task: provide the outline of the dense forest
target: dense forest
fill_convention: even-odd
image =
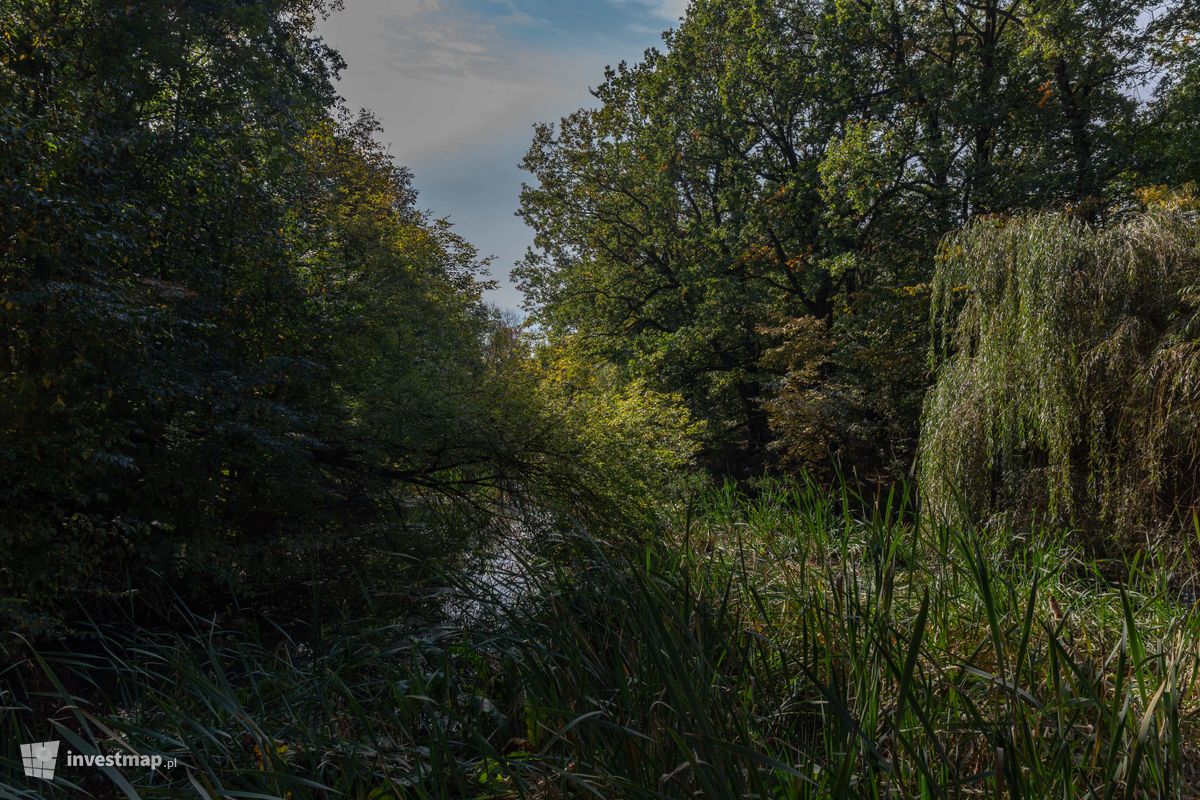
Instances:
[[[590,107],[534,128],[519,211],[535,242],[515,271],[529,315],[521,321],[487,304],[488,265],[462,231],[422,208],[411,173],[390,157],[378,122],[338,98],[342,59],[315,32],[339,4],[320,0],[0,0],[0,674],[0,797],[366,798],[1200,798],[1200,7],[1188,0],[695,0],[656,50],[607,70]],[[54,780],[32,773],[17,744],[54,741],[77,756],[160,755],[170,769],[60,762]]]

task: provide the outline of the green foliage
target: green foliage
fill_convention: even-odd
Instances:
[[[918,526],[903,495],[884,496],[874,512],[855,513],[856,498],[805,484],[763,484],[751,498],[729,485],[695,497],[656,542],[635,550],[570,536],[549,553],[518,560],[526,584],[517,598],[484,581],[461,581],[455,593],[484,604],[488,615],[470,625],[416,629],[358,621],[302,643],[267,625],[234,629],[193,618],[196,629],[171,637],[100,628],[93,654],[39,652],[9,638],[3,687],[66,723],[58,729],[76,751],[161,753],[181,759],[170,773],[129,772],[131,797],[174,797],[202,789],[208,796],[342,796],[362,798],[746,798],[1187,797],[1194,784],[1200,618],[1160,576],[1185,564],[1148,561],[1132,565],[1122,589],[1114,588],[1060,534]],[[4,718],[10,741],[40,740],[48,733],[31,708],[17,707]],[[66,795],[65,780],[81,780],[96,795],[113,788],[104,775],[64,771],[45,796]],[[17,794],[19,765],[2,753],[0,790]]]
[[[939,359],[938,382],[927,401],[921,446],[921,484],[926,504],[937,513],[978,517],[1008,510],[1030,509],[1079,524],[1114,523],[1121,533],[1158,526],[1172,533],[1186,527],[1200,500],[1194,464],[1200,449],[1196,380],[1200,370],[1200,225],[1193,196],[1147,191],[1150,207],[1097,229],[1063,213],[982,220],[945,240],[935,282],[934,320],[945,332],[936,353]]]
[[[233,516],[267,537],[293,526],[304,505],[323,499],[302,465],[303,446],[293,435],[313,373],[287,311],[302,300],[278,232],[297,168],[286,143],[325,112],[336,58],[305,32],[321,4],[283,1],[248,7],[220,4],[47,3],[32,0],[5,4],[0,82],[4,147],[0,157],[4,213],[0,265],[4,375],[0,391],[0,455],[7,475],[0,504],[3,594],[18,600],[105,596],[127,587],[126,566],[142,559],[186,573],[215,559],[230,573],[239,569],[224,555]]]
[[[1200,138],[1200,19],[1200,11],[1193,5],[1182,4],[1157,18],[1151,29],[1155,40],[1154,55],[1158,61],[1170,67],[1168,73],[1155,89],[1155,101],[1153,107],[1154,135],[1143,143],[1142,159],[1147,163],[1147,173],[1153,183],[1159,181],[1177,185],[1186,182],[1200,182],[1200,157],[1196,143]]]
[[[1095,210],[1124,196],[1141,168],[1135,145],[1153,123],[1123,88],[1179,69],[1149,61],[1150,36],[1137,19],[1148,3],[1087,0],[1065,3],[983,2],[869,3],[808,0],[707,0],[693,3],[684,22],[638,65],[613,68],[595,94],[601,106],[539,128],[524,165],[536,181],[523,192],[521,214],[536,232],[536,246],[518,272],[536,318],[554,337],[578,334],[594,356],[616,364],[620,378],[679,393],[707,428],[708,463],[735,472],[760,469],[770,449],[812,466],[842,459],[872,473],[904,470],[911,461],[926,376],[922,364],[928,283],[938,239],[978,214],[1073,203]],[[821,326],[828,348],[815,375],[789,376],[787,321],[806,318]]]
[[[322,0],[9,1],[0,11],[0,616],[21,634],[0,642],[8,740],[44,740],[46,720],[78,753],[130,749],[180,757],[170,776],[94,774],[59,789],[144,796],[371,797],[1183,797],[1194,761],[1198,624],[1171,575],[1196,569],[1181,546],[1123,565],[1085,561],[1078,539],[1010,524],[974,529],[977,518],[1045,512],[1059,523],[1176,534],[1200,506],[1200,226],[1194,194],[1145,189],[1143,211],[1122,211],[1137,184],[1180,185],[1195,176],[1196,13],[1180,0],[1147,27],[1143,0],[984,1],[700,0],[642,63],[609,69],[593,108],[536,129],[521,210],[537,241],[518,273],[536,316],[526,327],[485,307],[479,254],[446,223],[419,211],[409,174],[388,158],[372,117],[347,115],[332,90],[341,61],[313,32]],[[936,380],[921,425],[921,517],[903,496],[858,497],[817,488],[839,465],[875,482],[911,462],[925,387],[931,297]],[[743,476],[775,463],[816,478],[686,494],[698,461]],[[0,794],[18,796],[16,760],[0,752]],[[1128,87],[1157,81],[1153,103],[1138,104]]]
[[[577,482],[602,494],[608,507],[620,518],[641,516],[672,496],[683,478],[694,468],[704,425],[693,420],[680,395],[665,394],[648,387],[643,381],[621,382],[612,364],[588,362],[574,339],[568,339],[555,346],[544,346],[539,355],[537,390],[549,421],[564,439],[572,457],[561,461],[575,464],[580,473]]]
[[[21,0],[3,5],[0,57],[0,300],[0,467],[0,588],[3,618],[40,633],[94,601],[161,602],[158,592],[137,593],[149,573],[169,576],[200,607],[230,598],[287,605],[305,603],[314,581],[349,586],[347,572],[363,569],[395,573],[397,556],[455,551],[486,523],[457,517],[514,483],[523,465],[521,436],[509,432],[485,347],[498,323],[482,304],[477,253],[443,223],[418,212],[408,174],[382,151],[375,122],[339,111],[331,82],[341,62],[311,31],[324,4],[294,0],[250,4],[201,0],[170,4]],[[430,522],[456,502],[455,531]]]

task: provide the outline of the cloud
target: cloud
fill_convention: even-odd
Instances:
[[[402,18],[437,12],[441,9],[441,3],[437,0],[392,0],[386,7],[391,17]],[[353,11],[362,6],[381,5],[377,3],[363,3],[359,0],[346,0],[346,5],[351,8],[350,16],[354,16]]]
[[[613,5],[624,10],[624,13],[643,17],[642,20],[631,22],[631,27],[642,28],[654,28],[656,22],[660,27],[663,22],[674,25],[685,13],[689,0],[609,0]]]
[[[378,34],[386,47],[386,59],[382,64],[400,80],[433,81],[444,84],[450,82],[452,78],[472,78],[483,74],[498,61],[495,32],[478,25],[468,25],[452,21],[444,21],[431,25],[411,25],[411,16],[384,19]]]
[[[660,29],[676,22],[686,0],[345,0],[345,9],[322,23],[321,33],[349,64],[339,88],[352,108],[369,107],[380,119],[393,157],[413,169],[424,206],[458,221],[461,233],[484,253],[498,256],[495,273],[501,280],[532,238],[514,214],[523,174],[516,167],[529,142],[533,122],[558,118],[594,101],[588,89],[603,80],[604,65],[640,58],[646,47],[657,43]],[[495,296],[502,305],[515,308],[520,297],[505,283]]]
[[[689,0],[658,0],[654,5],[654,9],[661,18],[673,22],[677,21],[683,16]]]
[[[556,118],[589,101],[588,87],[601,81],[603,65],[610,60],[600,44],[569,35],[556,22],[514,3],[469,4],[444,0],[410,0],[389,4],[363,0],[348,0],[346,11],[328,21],[322,33],[350,64],[341,89],[351,105],[371,108],[379,116],[398,159],[413,166],[503,137],[529,138],[529,125],[538,119]]]

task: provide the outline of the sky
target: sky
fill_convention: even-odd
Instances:
[[[487,299],[502,308],[519,312],[521,295],[508,279],[509,270],[532,242],[532,233],[515,214],[522,181],[528,177],[518,166],[530,143],[534,122],[555,121],[580,107],[594,105],[588,89],[602,82],[605,65],[639,61],[647,48],[660,45],[662,31],[677,24],[687,0],[344,0],[345,8],[320,24],[320,33],[348,62],[339,89],[351,109],[368,108],[379,118],[393,158],[413,170],[420,206],[453,221],[458,232],[484,254],[496,257],[489,272],[500,285]]]

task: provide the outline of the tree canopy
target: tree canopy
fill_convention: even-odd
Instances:
[[[595,93],[598,106],[539,127],[524,165],[534,179],[524,192],[521,213],[538,235],[519,274],[535,317],[553,336],[569,335],[631,379],[680,394],[708,427],[708,463],[735,473],[777,463],[819,468],[837,460],[871,473],[896,475],[911,463],[927,373],[923,366],[929,283],[940,238],[976,216],[1071,204],[1094,217],[1144,180],[1181,182],[1187,175],[1186,159],[1154,155],[1168,127],[1180,149],[1191,117],[1171,110],[1189,103],[1186,59],[1163,25],[1146,26],[1150,3],[1099,0],[894,3],[836,0],[702,0],[641,64],[614,67]],[[1158,103],[1139,104],[1135,88],[1159,81]]]
[[[1170,533],[1186,528],[1200,504],[1200,475],[1194,466],[1200,453],[1200,228],[1195,196],[1151,190],[1143,194],[1150,207],[1105,228],[1094,228],[1068,215],[1047,213],[1026,218],[982,220],[945,240],[935,278],[935,317],[946,329],[939,352],[938,380],[927,401],[922,439],[921,486],[930,509],[955,518],[978,518],[1007,511],[1040,512],[1055,520],[1091,527],[1109,522],[1111,531]]]
[[[423,506],[465,514],[517,487],[552,486],[568,503],[582,481],[568,466],[585,445],[566,427],[567,409],[540,400],[530,346],[482,302],[484,261],[450,226],[419,209],[409,173],[388,157],[373,119],[342,110],[331,83],[342,63],[312,32],[326,5],[307,1],[146,3],[17,0],[0,11],[0,315],[4,371],[0,383],[0,458],[6,478],[0,487],[0,613],[30,627],[77,613],[90,600],[132,596],[152,573],[183,588],[198,608],[229,595],[286,604],[317,570],[396,569],[405,558],[464,547],[490,517],[476,516],[438,527],[421,518]]]
[[[922,432],[927,466],[958,476],[972,506],[1001,479],[983,467],[1033,444],[1045,451],[1050,507],[1078,509],[1077,468],[1105,498],[1105,514],[1131,523],[1148,502],[1188,502],[1190,489],[1162,478],[1193,440],[1174,427],[1190,367],[1169,378],[1156,350],[1187,361],[1188,212],[1129,217],[1137,188],[1196,180],[1197,17],[1190,4],[1092,0],[699,0],[643,61],[609,69],[591,107],[535,129],[520,208],[536,243],[515,273],[528,297],[532,326],[506,322],[484,302],[486,260],[448,224],[420,208],[409,173],[390,159],[373,118],[343,109],[333,85],[342,62],[313,31],[332,6],[313,0],[147,2],[15,0],[0,10],[0,337],[6,368],[0,381],[0,533],[5,615],[31,625],[91,598],[128,597],[148,574],[183,580],[203,600],[225,589],[282,598],[307,570],[394,569],[396,557],[457,552],[518,492],[579,517],[600,508],[629,513],[699,457],[717,475],[803,469],[828,477],[840,468],[882,483],[910,470]],[[1102,327],[1057,328],[1056,308],[1108,317],[1112,300],[1049,287],[1045,273],[1114,295],[1124,270],[1163,284],[1136,318],[1150,320],[1159,342],[1112,373],[1143,394],[1096,401],[1078,365],[1116,333]],[[1017,402],[1007,360],[1020,355],[1020,371],[1056,381],[1034,410]],[[927,361],[930,311],[954,334],[934,373]],[[970,395],[999,415],[992,427],[973,428],[955,406]],[[1058,372],[1041,363],[1070,332],[1079,354]],[[1150,449],[1127,462],[1123,442],[1132,436]],[[945,504],[948,489],[926,477],[933,504]],[[1143,431],[1109,419],[1117,410],[1150,426]],[[63,597],[47,617],[34,598]]]

